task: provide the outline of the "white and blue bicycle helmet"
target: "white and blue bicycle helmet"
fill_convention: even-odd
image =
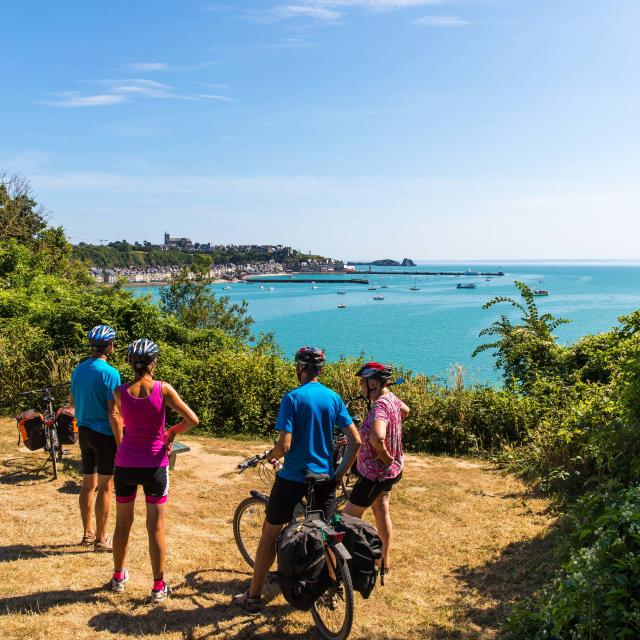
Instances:
[[[116,334],[115,330],[111,326],[103,324],[93,327],[88,333],[88,338],[92,347],[103,348],[109,345],[115,340]]]
[[[157,344],[151,340],[146,338],[141,338],[134,341],[128,348],[127,355],[130,365],[135,369],[139,369],[144,367],[152,362],[158,357],[160,350]]]

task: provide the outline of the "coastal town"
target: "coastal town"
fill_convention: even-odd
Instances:
[[[316,256],[305,256],[295,249],[281,245],[218,245],[194,242],[189,237],[173,237],[165,231],[163,244],[157,246],[150,243],[131,245],[135,248],[146,249],[153,247],[165,252],[195,255],[209,255],[212,259],[210,277],[215,281],[236,281],[251,276],[281,275],[285,273],[347,273],[355,270],[353,266],[347,265],[341,260]],[[112,284],[123,279],[130,285],[160,284],[167,283],[188,263],[181,260],[179,264],[150,264],[119,266],[91,266],[90,271],[92,276],[98,283]],[[216,262],[215,258],[221,255],[234,255],[234,261]],[[246,255],[246,261],[237,259]]]

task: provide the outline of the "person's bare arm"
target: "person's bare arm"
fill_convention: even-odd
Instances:
[[[166,445],[171,445],[177,434],[187,432],[199,424],[199,419],[193,410],[185,403],[177,392],[170,384],[163,382],[163,395],[165,402],[168,406],[182,417],[181,421],[166,431],[165,442]]]
[[[292,441],[292,434],[289,432],[281,430],[278,438],[270,452],[267,455],[267,459],[275,468],[279,460],[284,457],[291,447]]]
[[[116,445],[120,446],[123,436],[123,423],[120,411],[120,404],[121,400],[120,395],[120,390],[116,389],[114,392],[114,400],[108,401],[108,416],[111,428],[116,441]]]
[[[407,418],[408,417],[410,413],[410,409],[409,408],[405,403],[400,400],[400,410],[401,416],[403,420]]]
[[[387,428],[387,420],[379,419],[375,419],[370,434],[370,441],[377,453],[377,457],[384,465],[388,466],[392,464],[393,458],[387,450],[385,441]]]
[[[335,473],[335,479],[337,484],[341,484],[344,477],[355,461],[361,444],[361,438],[356,426],[352,423],[344,432],[348,441],[346,449],[341,462]]]
[[[75,408],[73,394],[69,393],[68,400],[68,404],[71,408]]]

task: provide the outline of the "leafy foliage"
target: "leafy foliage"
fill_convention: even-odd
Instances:
[[[507,626],[509,637],[536,640],[551,638],[599,638],[606,639],[637,638],[640,634],[640,510],[640,487],[634,485],[627,488],[610,485],[580,500],[572,512],[574,527],[569,544],[569,556],[553,583],[548,586],[533,607],[520,605],[512,615]]]
[[[184,268],[172,281],[170,286],[161,290],[161,308],[165,313],[175,315],[182,324],[192,328],[216,328],[236,337],[243,339],[248,338],[253,321],[248,315],[248,305],[246,300],[239,304],[229,304],[230,299],[226,295],[218,299],[210,285],[213,281],[210,275],[211,261],[203,256],[198,256],[194,264]]]
[[[16,175],[8,177],[4,174],[0,174],[0,240],[14,239],[23,244],[32,245],[36,240],[38,236],[47,226],[45,215],[43,210],[34,199],[28,180]]]
[[[557,373],[561,351],[552,333],[558,326],[569,321],[556,318],[548,313],[540,315],[534,300],[533,291],[522,282],[514,282],[520,293],[523,302],[507,297],[497,297],[486,303],[482,309],[488,309],[498,304],[508,303],[522,314],[520,324],[513,324],[508,315],[504,314],[489,327],[480,332],[480,336],[497,336],[497,340],[491,343],[484,344],[475,349],[473,356],[487,350],[493,350],[497,368],[501,369],[507,387],[525,390],[535,382],[536,377]]]

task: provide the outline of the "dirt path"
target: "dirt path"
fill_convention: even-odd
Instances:
[[[77,503],[80,478],[75,450],[57,482],[40,470],[43,455],[17,448],[13,422],[0,419],[0,638],[37,640],[145,637],[198,640],[212,638],[316,638],[310,614],[291,610],[273,588],[269,594],[271,600],[263,615],[248,616],[228,606],[229,598],[245,586],[250,575],[235,546],[230,523],[236,504],[261,482],[252,471],[238,477],[233,471],[240,458],[265,449],[262,443],[185,437],[192,450],[180,457],[172,474],[168,526],[168,579],[175,588],[173,599],[158,607],[145,602],[150,582],[144,523],[144,500],[138,500],[128,564],[131,576],[125,595],[115,596],[104,589],[112,567],[111,555],[97,555],[75,545],[81,536]],[[386,587],[378,588],[368,601],[357,597],[353,638],[494,638],[513,600],[535,591],[548,570],[552,518],[544,501],[529,497],[522,482],[480,461],[410,455],[403,481],[393,490],[392,513],[396,527],[394,571]]]

